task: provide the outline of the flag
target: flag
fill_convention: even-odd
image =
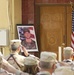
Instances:
[[[24,30],[26,29],[30,31],[30,39],[31,37],[34,41],[35,39],[35,34],[34,27],[18,27],[19,37],[20,40],[24,40],[25,39],[24,34]]]
[[[74,9],[72,12],[72,28],[71,39],[71,46],[74,50]]]

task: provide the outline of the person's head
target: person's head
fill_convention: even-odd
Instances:
[[[33,57],[29,57],[31,56],[25,58],[25,69],[26,67],[25,72],[26,72],[30,74],[35,75],[37,72],[37,59]]]
[[[43,51],[45,52],[41,52],[40,57],[40,61],[39,65],[42,70],[49,71],[51,73],[54,71],[56,66],[55,67],[56,61],[56,57],[57,57],[56,53],[50,52]]]
[[[18,51],[19,52],[20,51],[21,41],[22,40],[14,39],[16,40],[11,40],[11,46],[10,44],[11,49],[13,52]]]
[[[23,33],[24,31],[24,37],[26,38],[30,38],[31,34],[30,35],[30,30],[28,28],[24,28]]]
[[[63,51],[63,53],[64,59],[68,59],[72,58],[73,50],[73,48],[69,47],[65,47]]]

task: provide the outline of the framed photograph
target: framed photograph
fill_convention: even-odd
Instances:
[[[21,43],[28,51],[29,52],[33,52],[38,51],[37,41],[36,38],[34,26],[29,24],[30,25],[25,24],[27,25],[17,24],[18,37],[21,41]]]

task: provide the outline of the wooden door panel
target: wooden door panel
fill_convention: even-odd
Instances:
[[[63,41],[64,43],[64,38],[66,31],[65,33],[65,28],[66,22],[65,24],[66,18],[65,11],[66,13],[64,6],[41,6],[40,9],[40,47],[41,45],[40,49],[41,51],[45,51],[43,50],[48,51],[56,52],[58,55],[58,46],[62,45]]]
[[[67,46],[71,46],[71,38],[72,26],[72,11],[71,6],[67,6]]]

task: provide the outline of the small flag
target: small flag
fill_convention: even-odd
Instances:
[[[72,12],[72,28],[71,39],[71,46],[74,50],[74,9]]]

